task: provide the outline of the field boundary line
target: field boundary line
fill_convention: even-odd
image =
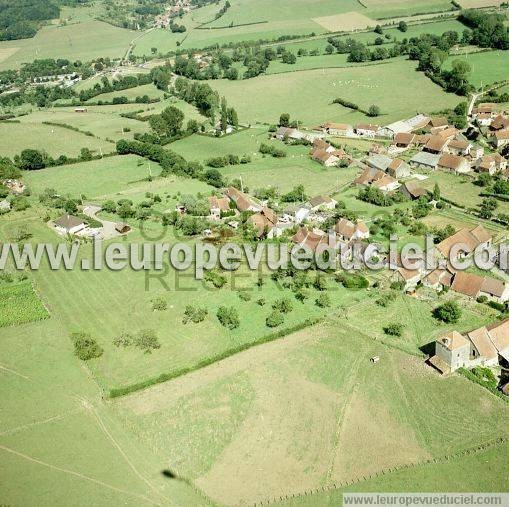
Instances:
[[[80,401],[84,409],[94,416],[99,427],[110,441],[117,449],[136,476],[158,495],[161,499],[168,501],[169,499],[165,496],[146,478],[139,472],[135,466],[120,445],[111,434],[104,423],[94,406],[84,398],[79,398]]]
[[[75,471],[60,467],[43,461],[10,448],[0,444],[0,450],[7,452],[31,462],[44,466],[53,470],[68,474],[76,477],[102,486],[117,492],[129,495],[146,501],[154,505],[161,505],[155,502],[151,499],[142,495],[125,490],[88,476]]]
[[[56,415],[43,420],[37,421],[24,425],[19,426],[2,432],[0,432],[0,437],[29,429],[33,427],[49,423],[54,421],[61,420],[70,415],[74,415],[75,414],[83,411],[83,408],[77,408],[77,409],[61,414]]]
[[[289,495],[287,494],[251,504],[256,507],[261,506],[266,506],[278,502],[300,498],[320,493],[324,493],[337,491],[347,487],[362,483],[372,479],[376,479],[383,476],[404,470],[408,470],[429,465],[445,463],[465,456],[469,456],[481,453],[493,448],[499,447],[505,444],[509,441],[508,437],[499,437],[499,438],[465,450],[420,462],[405,464],[385,469],[379,471],[361,478],[343,482],[335,482],[329,485],[307,490]]]

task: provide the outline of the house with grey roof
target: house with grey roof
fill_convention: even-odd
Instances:
[[[409,161],[410,165],[415,167],[436,170],[440,159],[440,154],[434,154],[427,152],[422,151],[418,153]]]

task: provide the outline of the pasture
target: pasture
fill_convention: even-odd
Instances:
[[[112,142],[122,138],[132,139],[135,133],[144,133],[148,131],[149,127],[148,123],[132,119],[122,117],[113,110],[108,109],[108,105],[99,111],[89,110],[85,113],[76,113],[73,107],[59,107],[48,110],[37,111],[20,118],[21,123],[25,125],[30,125],[30,130],[43,124],[42,122],[49,122],[66,125],[79,129],[82,132],[89,132],[101,140]],[[114,151],[114,145],[111,145],[106,152],[110,152]],[[66,128],[71,134],[75,131]],[[51,126],[51,128],[62,128],[57,126]],[[77,134],[87,137],[79,132]]]
[[[375,120],[383,124],[414,115],[419,111],[430,112],[455,106],[459,100],[455,95],[446,93],[422,74],[415,71],[415,62],[396,60],[378,65],[375,72],[372,66],[349,68],[312,70],[264,76],[245,81],[209,81],[210,86],[224,96],[238,110],[240,122],[252,122],[275,123],[282,112],[290,113],[292,118],[301,120],[306,125],[312,126],[327,121],[353,123],[369,120],[361,113],[352,111],[336,104],[332,104],[333,99],[339,97],[354,102],[366,109],[372,104],[378,104],[383,114]],[[414,93],[417,88],[420,94]]]
[[[33,38],[27,39],[0,42],[0,54],[8,55],[0,60],[0,70],[20,67],[22,63],[44,58],[64,58],[87,61],[97,57],[119,58],[125,54],[130,42],[137,34],[132,31],[116,27],[98,20],[90,20],[77,24],[71,24],[62,26],[52,25],[44,26]]]
[[[506,418],[509,414],[509,405],[461,377],[441,378],[419,358],[410,356],[366,336],[352,327],[344,317],[332,317],[326,324],[315,326],[313,333],[300,331],[280,340],[254,348],[187,376],[114,401],[118,413],[125,418],[144,442],[159,455],[161,460],[178,462],[179,473],[191,479],[216,502],[228,505],[274,500],[283,495],[297,493],[343,481],[360,480],[365,476],[405,464],[418,464],[433,458],[455,453],[508,434]],[[380,355],[380,363],[374,366],[369,362],[372,355]],[[228,484],[218,478],[229,476]],[[461,421],[460,426],[451,423]]]
[[[448,0],[417,0],[409,3],[405,0],[363,0],[362,2],[367,8],[365,14],[374,19],[381,19],[394,18],[404,16],[418,15],[430,13],[449,11],[454,10],[453,4]]]
[[[449,68],[454,60],[461,60],[467,62],[471,67],[471,72],[468,80],[477,88],[508,79],[509,78],[507,55],[505,51],[490,51],[481,51],[469,54],[459,55],[449,58],[444,67]]]
[[[103,153],[107,153],[115,151],[115,146],[107,141],[93,137],[61,127],[47,125],[37,122],[31,123],[26,121],[22,123],[8,122],[0,123],[0,137],[2,141],[0,148],[0,156],[12,157],[21,153],[22,150],[28,148],[37,149],[45,152],[52,156],[58,156],[62,154],[69,156],[78,156],[82,147],[88,148],[94,153],[98,153],[102,149]]]

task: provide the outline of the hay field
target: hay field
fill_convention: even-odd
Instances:
[[[252,349],[188,376],[132,395],[115,402],[120,414],[131,424],[140,438],[164,460],[178,460],[181,473],[190,478],[216,502],[225,505],[273,501],[284,495],[297,493],[343,481],[360,480],[365,476],[405,464],[418,464],[431,458],[457,452],[509,433],[505,421],[509,413],[509,405],[460,377],[441,379],[419,359],[384,346],[349,327],[349,322],[339,318],[314,328],[313,333],[302,331],[275,342]],[[369,358],[376,354],[382,359],[378,365],[372,366]],[[219,478],[229,476],[227,483]]]
[[[357,12],[346,12],[348,13],[337,14],[329,16],[313,18],[313,20],[327,30],[332,32],[339,31],[351,31],[364,29],[375,26],[378,23],[361,13]]]

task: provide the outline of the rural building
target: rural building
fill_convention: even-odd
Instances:
[[[468,141],[460,139],[452,139],[448,144],[446,148],[446,152],[454,155],[461,156],[465,156],[469,155],[473,144]]]
[[[455,330],[435,340],[435,355],[429,359],[430,364],[444,374],[449,374],[462,367],[471,368],[478,366],[494,366],[503,361],[509,361],[509,319],[482,327],[462,335]]]
[[[370,235],[369,230],[364,222],[360,221],[353,222],[344,218],[342,218],[335,224],[334,231],[340,241],[347,242],[358,240],[368,239]]]
[[[234,202],[237,208],[240,212],[247,211],[252,211],[257,212],[261,211],[262,207],[254,201],[251,197],[244,193],[234,187],[228,187],[226,194],[229,199]]]
[[[115,231],[119,233],[120,234],[126,234],[131,231],[131,227],[128,224],[124,223],[117,223],[115,226]]]
[[[376,187],[383,192],[391,192],[398,189],[400,185],[398,181],[389,175],[385,174],[383,177],[372,182],[372,186]]]
[[[214,220],[219,220],[221,217],[221,212],[225,212],[230,210],[230,201],[228,197],[219,198],[215,196],[208,197],[210,209],[210,218]]]
[[[276,226],[278,221],[276,213],[268,207],[264,207],[260,212],[250,216],[247,222],[251,224],[254,228],[256,230],[257,236],[260,239],[265,237],[270,238],[276,237],[280,235],[282,231],[278,230]]]
[[[427,191],[423,188],[419,184],[418,180],[412,180],[402,184],[402,185],[399,189],[400,192],[405,195],[408,199],[415,200],[428,195]]]
[[[454,272],[453,268],[449,267],[450,268],[442,269],[438,268],[432,271],[426,276],[424,278],[422,282],[424,286],[435,290],[440,292],[446,288],[451,288],[452,282],[454,276]]]
[[[423,151],[418,153],[409,161],[410,165],[420,168],[427,169],[435,170],[437,167],[440,159],[440,155]]]
[[[290,204],[292,205],[287,206],[283,212],[282,221],[291,222],[298,224],[302,223],[303,221],[307,219],[311,211],[310,207],[306,205]]]
[[[380,129],[381,128],[377,125],[367,124],[358,124],[355,128],[355,133],[360,136],[371,138],[372,138],[376,137]]]
[[[366,164],[370,167],[381,171],[386,172],[388,168],[393,161],[391,157],[381,154],[374,154],[366,159]]]
[[[407,269],[401,266],[400,265],[392,277],[393,281],[403,282],[404,286],[403,290],[406,292],[414,292],[423,279],[423,272],[419,269]]]
[[[409,119],[397,121],[384,127],[380,130],[379,135],[391,138],[395,138],[399,134],[407,134],[415,130],[419,130],[429,124],[430,118],[421,114],[419,114]]]
[[[424,146],[423,150],[430,153],[434,154],[438,154],[442,153],[448,142],[448,140],[438,135],[431,135],[428,140]]]
[[[387,169],[387,173],[392,177],[396,179],[405,178],[411,175],[411,169],[409,165],[404,161],[400,159],[394,159],[390,164]]]
[[[316,230],[310,231],[305,227],[301,227],[297,232],[292,238],[293,243],[303,246],[304,245],[311,249],[312,251],[316,251],[319,245],[328,245],[328,235],[322,231]]]
[[[509,298],[509,291],[505,283],[490,277],[484,277],[462,271],[455,273],[451,289],[476,300],[479,296],[485,296],[498,302],[506,302]]]
[[[509,129],[505,130],[498,130],[493,133],[490,137],[489,139],[491,143],[495,148],[499,149],[509,145]]]
[[[77,107],[73,110],[77,113],[85,113],[87,112],[87,108],[83,107]]]
[[[330,154],[334,153],[336,150],[336,148],[322,139],[316,139],[313,143],[313,150],[320,150]]]
[[[444,153],[440,158],[438,164],[438,168],[458,174],[464,174],[470,172],[471,170],[470,164],[466,158],[460,156],[454,155],[448,153]]]
[[[393,145],[398,148],[407,149],[411,147],[415,144],[417,139],[415,134],[411,133],[399,133],[395,135]]]
[[[337,165],[340,160],[340,158],[335,155],[324,150],[319,149],[311,151],[311,158],[316,161],[320,163],[326,167],[331,167]]]
[[[10,192],[16,195],[20,195],[23,194],[26,189],[26,185],[20,180],[16,179],[7,179],[0,182],[6,187],[7,187]]]
[[[465,257],[473,253],[476,248],[482,246],[488,246],[492,244],[492,236],[481,224],[471,229],[462,229],[444,240],[437,245],[437,249],[445,258],[449,259],[451,250],[454,245],[463,244],[468,248],[467,252],[458,252],[458,258]]]
[[[83,220],[77,217],[68,214],[64,215],[54,222],[54,225],[57,232],[61,234],[76,234],[82,231],[87,227]]]
[[[353,133],[353,126],[348,124],[336,123],[326,123],[320,126],[328,135],[337,136],[351,136]]]
[[[280,127],[274,135],[275,138],[281,140],[292,139],[297,140],[304,139],[305,134],[297,129],[293,128],[285,127]]]
[[[479,172],[485,172],[493,175],[498,172],[504,172],[507,168],[507,160],[501,155],[497,153],[490,155],[485,155],[476,163],[475,170]]]
[[[328,196],[321,195],[313,198],[309,201],[311,211],[317,211],[321,209],[334,210],[337,204],[337,201],[333,199]]]
[[[490,130],[494,131],[505,130],[509,129],[509,118],[507,118],[501,115],[498,115],[498,116],[494,118],[490,126]]]
[[[440,129],[442,130],[447,128],[449,124],[447,118],[443,117],[432,117],[427,125],[428,129]]]
[[[492,126],[491,125],[493,121],[493,117],[492,114],[488,113],[479,113],[474,116],[475,119],[479,126],[486,127]]]

